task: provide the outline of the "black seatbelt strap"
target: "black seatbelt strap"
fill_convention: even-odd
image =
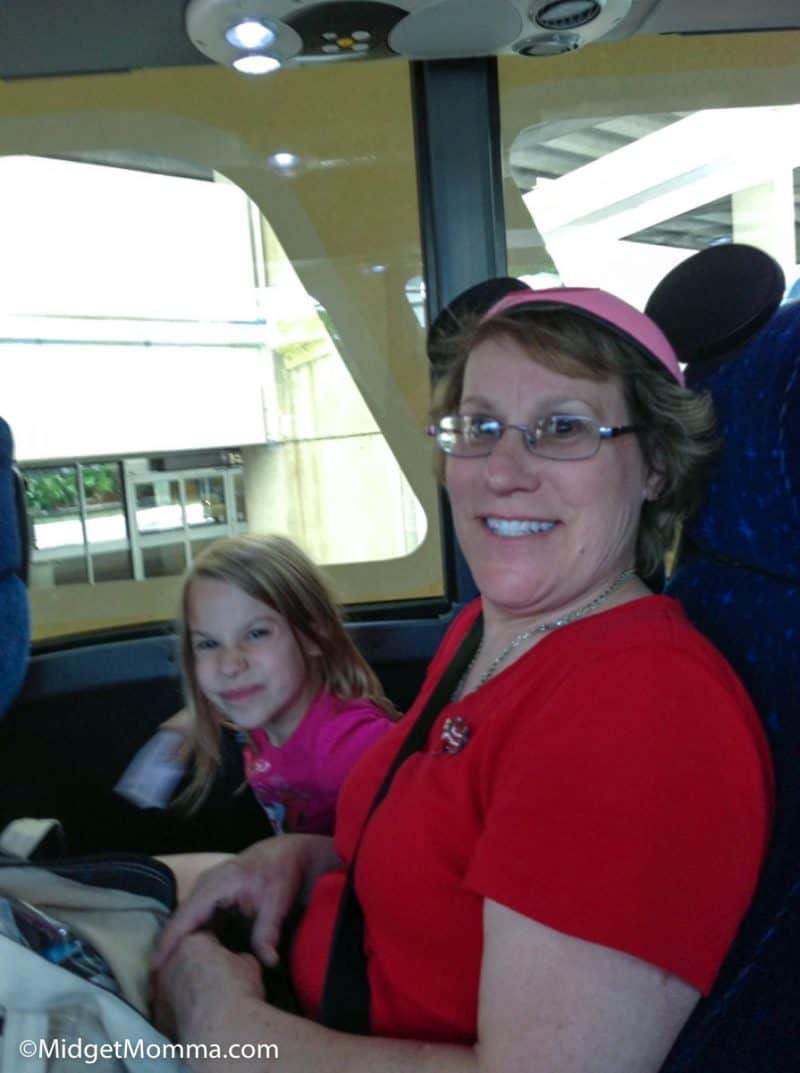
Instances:
[[[340,900],[332,938],[318,1020],[328,1027],[366,1036],[370,1029],[370,995],[364,941],[364,915],[355,891],[354,878],[357,858],[367,824],[376,809],[387,793],[397,771],[409,756],[424,748],[436,717],[448,703],[477,650],[482,636],[482,618],[479,614],[397,752],[366,815],[350,864]]]

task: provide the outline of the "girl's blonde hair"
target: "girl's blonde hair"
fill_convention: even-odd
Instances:
[[[180,621],[181,662],[186,703],[192,718],[185,746],[194,763],[192,778],[176,803],[193,812],[206,795],[220,764],[222,719],[199,688],[188,619],[190,590],[194,580],[201,577],[227,582],[273,609],[286,620],[299,647],[309,672],[318,674],[321,689],[341,699],[368,699],[392,716],[398,715],[384,694],[377,677],[353,643],[344,626],[340,613],[321,571],[291,539],[278,535],[249,535],[219,540],[200,553],[186,577],[182,589]]]

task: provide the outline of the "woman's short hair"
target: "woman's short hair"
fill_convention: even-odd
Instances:
[[[537,362],[566,376],[596,380],[620,379],[632,423],[640,427],[637,436],[647,467],[662,479],[657,497],[643,502],[637,544],[637,568],[645,577],[657,573],[676,537],[681,522],[698,506],[710,464],[718,449],[715,420],[710,396],[690,391],[677,382],[660,363],[613,332],[577,313],[565,309],[516,309],[484,321],[476,317],[463,322],[460,330],[439,346],[439,377],[434,388],[431,415],[432,421],[459,411],[466,364],[473,349],[484,341],[505,338],[517,343]],[[444,456],[437,459],[437,475],[444,482]]]

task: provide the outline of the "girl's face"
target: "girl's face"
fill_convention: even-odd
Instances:
[[[263,728],[273,745],[282,745],[301,722],[320,686],[310,658],[319,653],[310,643],[301,647],[286,619],[272,608],[225,581],[201,577],[191,581],[188,602],[188,625],[198,684],[204,695],[221,715],[244,729]]]

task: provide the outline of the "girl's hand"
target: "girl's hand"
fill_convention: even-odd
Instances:
[[[279,961],[278,948],[283,922],[292,906],[301,895],[307,895],[320,875],[337,867],[339,863],[330,838],[316,835],[282,835],[255,844],[236,857],[204,873],[198,880],[186,902],[180,905],[166,926],[152,960],[153,969],[159,970],[185,936],[208,925],[217,909],[233,909],[252,920],[251,946],[254,953],[268,966],[275,966]]]

